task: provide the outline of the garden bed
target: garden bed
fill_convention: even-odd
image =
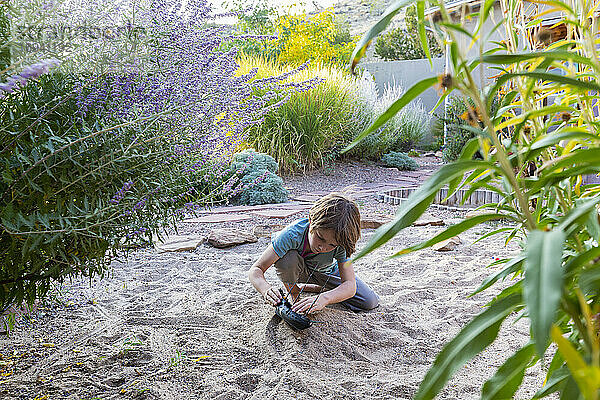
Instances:
[[[461,236],[463,242],[455,251],[443,253],[429,249],[391,260],[391,253],[431,237],[445,228],[434,226],[410,227],[375,252],[356,262],[355,272],[379,294],[382,304],[372,312],[353,313],[340,306],[330,306],[312,317],[322,322],[302,332],[293,332],[274,315],[273,308],[263,303],[248,281],[245,273],[270,241],[261,237],[258,242],[223,250],[203,244],[191,252],[158,254],[153,248],[139,249],[112,264],[112,273],[103,280],[67,282],[48,305],[38,309],[29,320],[20,322],[10,336],[0,339],[2,370],[0,397],[18,399],[47,398],[246,399],[323,398],[366,399],[410,399],[439,351],[501,288],[466,298],[495,269],[485,267],[497,257],[506,257],[518,251],[516,244],[506,248],[501,237],[491,237],[471,247],[478,236],[498,227],[489,224]],[[461,369],[442,392],[439,399],[479,399],[479,387],[509,355],[529,340],[527,320],[514,317],[506,324],[495,344]],[[335,163],[327,173],[316,172],[304,177],[289,177],[284,180],[292,194],[334,189],[378,179],[401,178],[403,173],[366,163]],[[375,196],[359,201],[362,214],[392,216],[397,206],[377,201]],[[516,398],[530,398],[543,380],[543,373],[536,367],[530,369]],[[256,224],[287,224],[304,213],[281,220],[256,217],[251,221],[225,223],[221,226],[249,229]],[[449,224],[459,221],[465,211],[433,208],[429,212]],[[179,233],[206,234],[215,225],[181,224]],[[359,249],[372,237],[374,230],[364,230]],[[434,168],[436,163],[419,160],[423,168]],[[266,273],[268,281],[277,282],[272,268]]]

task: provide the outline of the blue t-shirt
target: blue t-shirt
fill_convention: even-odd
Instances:
[[[304,258],[306,266],[311,269],[320,272],[328,273],[333,271],[335,266],[334,261],[339,265],[349,260],[343,247],[338,246],[329,252],[316,254],[311,252],[308,241],[309,223],[308,217],[293,222],[277,234],[272,240],[273,249],[277,255],[281,258],[290,250],[297,250],[300,255]]]

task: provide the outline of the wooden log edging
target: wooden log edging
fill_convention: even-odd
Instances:
[[[463,197],[467,194],[467,189],[461,189],[454,194],[447,200],[443,201],[448,194],[448,188],[444,187],[438,192],[433,202],[435,204],[454,207],[469,208],[475,208],[485,204],[494,203],[499,202],[501,198],[499,194],[493,191],[486,189],[477,189],[465,200],[464,204],[461,204]],[[377,194],[377,199],[388,204],[399,205],[408,198],[411,193],[417,189],[417,187],[406,187],[384,191]]]

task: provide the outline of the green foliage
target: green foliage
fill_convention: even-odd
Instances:
[[[382,157],[382,161],[388,166],[395,167],[400,170],[418,170],[418,163],[407,155],[406,153],[398,152],[389,152]]]
[[[481,114],[475,105],[473,100],[469,97],[466,102],[463,98],[453,96],[450,97],[446,106],[446,118],[440,118],[445,125],[446,131],[445,140],[442,149],[443,157],[445,161],[452,161],[457,160],[467,142],[477,136],[473,128],[482,128],[484,125],[481,119]],[[490,111],[493,115],[497,111],[499,103],[499,96],[494,96],[491,104]],[[442,124],[442,139],[444,133]]]
[[[288,196],[288,192],[283,185],[283,180],[276,173],[278,169],[278,165],[274,158],[266,154],[258,153],[251,149],[248,149],[234,155],[230,168],[232,175],[230,182],[232,186],[235,186],[234,195],[231,200],[236,204],[253,205],[279,203],[287,201]]]
[[[239,49],[241,55],[261,58],[275,63],[296,66],[300,65],[308,61],[313,63],[346,67],[349,61],[352,50],[356,43],[357,38],[352,38],[348,24],[336,20],[333,10],[326,10],[311,16],[284,14],[279,15],[276,9],[265,3],[259,2],[250,8],[241,2],[236,2],[229,8],[238,13],[237,29],[242,33],[248,33],[267,36],[276,36],[276,39],[256,38],[230,40],[222,44],[222,49],[227,50],[234,48]]]
[[[307,61],[322,64],[337,65],[343,68],[348,64],[352,50],[356,43],[356,39],[351,38],[348,25],[337,23],[332,10],[326,10],[309,17],[302,15],[283,15],[276,21],[275,30],[278,38],[267,45],[267,54],[278,54],[277,61],[282,64],[299,65]]]
[[[256,1],[251,4],[246,1],[234,0],[224,5],[227,9],[236,13],[238,20],[236,26],[240,32],[251,34],[268,35],[275,33],[275,21],[277,18],[277,10],[266,1]]]
[[[382,126],[370,134],[347,154],[353,157],[374,160],[378,160],[386,153],[391,151],[406,152],[418,145],[429,128],[429,116],[420,103],[415,102],[395,115]],[[355,130],[352,137],[348,138],[348,142],[354,140],[365,128],[373,123],[379,115],[391,106],[395,99],[401,95],[403,91],[399,86],[386,87],[384,94],[378,99],[373,82],[371,88],[365,88],[365,83],[362,83],[361,91],[374,92],[371,96],[361,98],[356,107],[355,115],[353,119]]]
[[[186,135],[174,135],[154,123],[141,121],[135,125],[116,125],[109,112],[111,102],[119,100],[108,95],[106,105],[98,107],[80,119],[74,93],[74,85],[83,78],[91,85],[101,85],[106,75],[95,80],[70,74],[43,75],[36,83],[32,82],[17,92],[0,97],[0,126],[4,127],[0,149],[0,220],[2,228],[0,232],[0,309],[12,303],[29,302],[45,295],[53,281],[61,281],[70,276],[104,276],[112,256],[120,246],[140,243],[173,218],[173,212],[193,197],[207,195],[220,183],[218,176],[209,165],[199,166],[195,173],[186,172],[186,161],[166,163],[164,157],[176,156],[177,145],[186,145]],[[110,200],[128,181],[133,184],[117,202]],[[197,191],[192,195],[188,191],[191,186]]]
[[[421,59],[426,58],[425,52],[422,49],[418,35],[415,6],[407,7],[405,18],[406,28],[398,27],[378,37],[375,46],[375,53],[380,57],[387,61]],[[431,31],[427,31],[426,35],[430,53],[432,57],[438,57],[443,55],[443,52]]]
[[[377,115],[388,107],[402,88],[396,87],[388,87],[382,97],[378,99],[375,84],[369,77],[355,78],[334,67],[309,67],[288,79],[296,82],[316,78],[324,81],[308,91],[292,94],[285,105],[267,114],[263,122],[248,131],[246,139],[249,146],[274,157],[278,162],[283,173],[302,171],[323,167],[332,160],[339,157],[339,151],[356,137],[376,119]],[[420,103],[414,103],[408,108],[399,113],[383,127],[359,144],[348,156],[362,159],[379,160],[384,153],[392,151],[408,151],[418,145],[429,128],[429,116]],[[257,79],[277,75],[287,71],[274,63],[252,57],[240,57],[238,61],[240,65],[239,74],[245,73],[254,67],[258,68]]]
[[[284,187],[282,179],[272,172],[264,171],[255,171],[245,175],[240,180],[241,184],[249,187],[241,193],[239,200],[239,204],[252,205],[280,203],[287,201],[288,195],[288,191]]]
[[[224,5],[228,10],[236,13],[237,17],[236,27],[239,33],[243,34],[258,35],[262,35],[266,38],[233,39],[223,42],[220,47],[222,51],[228,51],[234,49],[238,49],[240,54],[250,56],[261,57],[275,62],[279,54],[272,43],[272,39],[267,37],[276,35],[276,22],[279,17],[277,9],[265,1],[260,0],[250,4],[244,1],[234,0]]]
[[[507,2],[500,28],[508,33],[506,40],[476,56],[483,64],[500,70],[498,81],[484,92],[475,84],[474,68],[481,65],[471,63],[462,49],[482,49],[490,43],[482,28],[491,22],[492,0],[482,4],[473,32],[467,32],[464,24],[457,24],[442,1],[431,4],[440,7],[434,26],[436,34],[448,41],[452,88],[473,101],[463,115],[463,127],[473,132],[475,137],[462,147],[457,160],[443,166],[417,189],[400,207],[394,220],[376,233],[355,259],[375,250],[412,223],[426,210],[442,187],[449,185],[448,197],[461,188],[493,190],[501,196],[500,202],[485,205],[489,212],[454,225],[423,243],[398,251],[396,256],[426,248],[490,220],[502,218],[510,224],[492,234],[506,234],[506,242],[518,238],[524,249],[520,254],[492,263],[503,268],[484,281],[474,293],[480,293],[506,278],[516,278],[503,284],[504,289],[489,302],[489,306],[465,326],[442,350],[425,376],[414,399],[434,399],[455,372],[473,357],[493,343],[505,318],[516,311],[531,321],[530,341],[512,355],[482,387],[482,399],[513,399],[528,368],[534,366],[550,349],[552,360],[547,370],[546,385],[533,397],[538,399],[559,391],[562,399],[597,400],[600,396],[600,295],[599,290],[600,184],[583,184],[583,176],[599,174],[600,138],[597,128],[600,120],[597,112],[590,112],[600,99],[600,62],[596,56],[595,4],[581,2],[571,3],[556,1],[547,4],[544,14],[561,15],[553,24],[573,27],[573,34],[551,45],[523,30],[526,25],[534,32],[542,32],[542,18],[532,21],[523,11],[524,1]],[[407,91],[393,108],[385,113],[362,134],[359,139],[380,128],[416,96],[435,84],[437,79],[425,78]],[[397,2],[362,39],[354,53],[353,66],[360,59],[368,42],[380,33],[391,18],[406,2]],[[554,103],[546,105],[549,97],[557,93],[561,95]],[[472,159],[477,151],[482,159]]]
[[[443,159],[446,161],[454,161],[459,157],[465,144],[477,135],[467,127],[471,126],[467,121],[470,119],[467,111],[473,108],[473,104],[468,104],[461,98],[453,96],[449,98],[446,108],[446,118],[441,118],[442,140],[444,136],[443,128],[445,123],[446,135],[442,149]],[[479,126],[479,120],[476,125]]]
[[[258,153],[251,149],[247,149],[234,155],[232,161],[230,168],[233,171],[245,170],[252,171],[267,170],[275,174],[278,172],[279,167],[275,159],[267,154]]]
[[[12,64],[11,59],[11,55],[10,48],[8,45],[10,38],[10,21],[8,16],[9,6],[8,2],[2,2],[0,5],[0,72],[4,71]]]
[[[246,138],[248,145],[259,152],[268,154],[276,159],[283,173],[302,171],[323,166],[331,153],[353,134],[355,127],[351,122],[355,107],[353,99],[356,89],[355,79],[337,68],[328,66],[312,66],[290,77],[289,81],[298,82],[316,78],[325,80],[308,91],[292,94],[287,103],[266,115],[262,123],[249,129]],[[240,73],[245,73],[253,68],[258,68],[256,79],[279,75],[287,70],[283,67],[271,62],[251,57],[239,57]]]
[[[435,152],[442,150],[444,143],[444,128],[445,124],[444,119],[434,116],[435,120],[433,121],[431,130],[432,132],[433,140],[434,141],[423,147],[423,150]]]

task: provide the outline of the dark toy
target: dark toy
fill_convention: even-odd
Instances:
[[[313,321],[312,321],[305,316],[295,312],[291,310],[291,305],[287,299],[283,299],[275,308],[275,311],[277,315],[283,319],[292,329],[297,330],[303,330],[311,326]]]

